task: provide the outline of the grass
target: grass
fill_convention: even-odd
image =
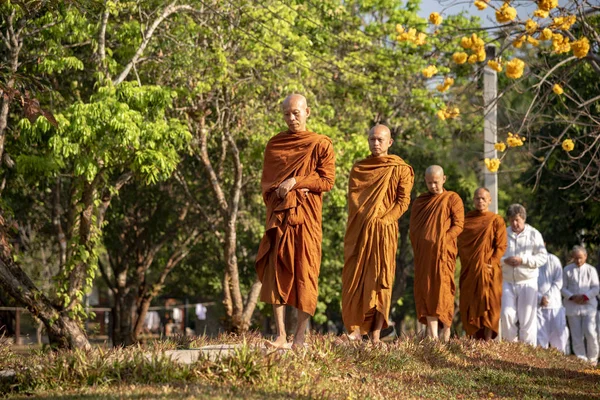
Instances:
[[[310,339],[310,347],[306,350],[267,353],[259,347],[261,340],[258,335],[236,336],[228,335],[216,339],[198,338],[184,338],[123,349],[57,352],[37,350],[25,355],[15,355],[8,345],[0,343],[0,370],[13,369],[17,372],[14,382],[0,386],[0,390],[7,398],[70,399],[197,399],[224,399],[235,398],[258,399],[310,399],[446,398],[451,399],[484,398],[557,398],[580,399],[600,398],[600,369],[592,368],[573,357],[566,357],[553,350],[543,350],[516,343],[485,343],[464,339],[456,339],[447,344],[420,340],[413,337],[404,338],[385,348],[375,348],[368,345],[340,347],[334,345],[332,336],[313,335]],[[163,354],[165,350],[192,348],[221,343],[240,344],[231,356],[213,362],[206,357],[191,365],[176,364]]]

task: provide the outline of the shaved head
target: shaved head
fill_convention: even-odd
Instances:
[[[389,138],[391,138],[391,133],[390,129],[386,126],[382,124],[378,124],[371,128],[369,135],[370,136],[378,134],[385,135]]]
[[[370,130],[368,140],[369,146],[372,156],[376,157],[388,155],[388,150],[391,146],[393,142],[390,129],[386,126],[381,124],[377,124]]]
[[[474,192],[473,203],[476,210],[483,212],[489,211],[489,206],[492,201],[490,191],[484,187],[480,187]]]
[[[438,165],[431,165],[426,169],[425,176],[425,181],[429,192],[434,195],[438,195],[444,192],[444,188],[443,186],[446,181],[446,177],[442,167]]]
[[[310,114],[310,108],[308,107],[306,98],[302,95],[298,94],[289,94],[282,103],[282,110],[284,118],[290,132],[295,133],[306,131],[306,123],[307,119]]]

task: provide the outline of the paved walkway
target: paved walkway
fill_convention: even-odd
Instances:
[[[165,355],[169,357],[174,361],[186,364],[191,364],[197,362],[199,358],[206,358],[211,361],[216,361],[226,356],[234,354],[236,349],[242,347],[242,344],[234,344],[230,345],[226,344],[214,345],[204,346],[198,349],[176,350],[169,350],[165,352]],[[264,345],[260,345],[255,347],[265,353],[270,353],[274,351],[284,352],[288,349],[273,350],[267,349]]]

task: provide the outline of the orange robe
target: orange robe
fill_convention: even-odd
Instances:
[[[454,310],[455,281],[454,276],[457,252],[456,241],[458,235],[462,232],[464,220],[464,209],[462,200],[456,192],[446,191],[436,196],[428,192],[420,195],[413,203],[410,221],[410,237],[413,249],[415,274],[414,285],[414,295],[418,320],[426,325],[426,316],[437,317],[444,327],[449,327],[452,322]]]
[[[492,212],[481,212],[476,210],[467,213],[463,231],[458,238],[458,250],[461,261],[460,288],[460,299],[459,306],[463,327],[468,335],[483,338],[484,334],[483,328],[487,327],[493,331],[493,337],[497,336],[498,332],[501,306],[502,286],[502,269],[500,261],[507,247],[506,227],[503,218]]]
[[[408,208],[410,201],[410,194],[414,180],[413,169],[400,158],[394,155],[370,157],[356,163],[350,172],[348,194],[348,219],[344,244],[344,256],[345,260],[342,277],[342,314],[345,327],[350,333],[360,326],[361,333],[365,334],[372,330],[375,312],[380,312],[384,317],[383,329],[388,326],[388,318],[390,307],[392,288],[396,266],[396,253],[398,241],[398,220]]]
[[[285,130],[270,139],[265,149],[262,182],[262,192],[267,210],[265,233],[260,243],[256,263],[256,270],[262,285],[260,297],[261,301],[273,304],[287,304],[314,316],[318,294],[318,276],[320,271],[322,232],[322,193],[332,189],[335,176],[335,156],[332,143],[328,137],[311,132],[292,133]],[[283,200],[278,197],[276,190],[283,181],[292,177],[298,182]],[[302,193],[303,188],[310,189],[307,194]]]

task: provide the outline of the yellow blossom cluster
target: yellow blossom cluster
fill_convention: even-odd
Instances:
[[[520,36],[512,42],[512,46],[516,48],[521,48],[523,43],[527,37],[527,35],[522,35]]]
[[[436,87],[439,92],[444,92],[448,90],[454,83],[454,79],[450,77],[446,77],[443,83],[438,85]]]
[[[447,119],[453,119],[457,118],[460,114],[460,111],[458,107],[454,107],[450,108],[445,107],[440,110],[436,114],[439,119],[443,121]]]
[[[423,76],[427,78],[430,78],[438,72],[437,68],[433,65],[429,65],[429,66],[423,69],[422,72]]]
[[[516,18],[517,14],[517,12],[515,8],[511,7],[509,2],[505,2],[495,13],[496,19],[499,23],[506,23],[512,21]]]
[[[435,12],[434,12],[430,14],[429,19],[430,22],[435,25],[439,25],[442,23],[443,19],[443,18],[439,13]]]
[[[502,70],[502,66],[500,61],[494,60],[489,60],[487,64],[490,68],[497,72],[501,72]]]
[[[556,34],[553,34],[552,39],[553,51],[558,54],[569,52],[571,49],[570,39],[567,37],[565,37],[558,33],[554,33]]]
[[[551,40],[553,36],[553,34],[551,30],[547,28],[544,28],[540,33],[540,34],[539,38],[543,40]]]
[[[584,37],[579,40],[572,42],[571,45],[573,52],[576,57],[581,58],[585,57],[588,53],[590,48],[589,41],[587,37]]]
[[[532,36],[528,36],[527,38],[527,42],[531,45],[535,47],[539,46],[539,41]]]
[[[455,52],[452,57],[454,62],[457,64],[463,64],[467,61],[468,57],[468,55],[464,52]]]
[[[475,0],[474,3],[474,4],[480,11],[486,9],[490,0]]]
[[[486,56],[485,47],[485,43],[477,34],[473,33],[470,37],[466,36],[461,38],[460,44],[464,49],[468,49],[472,51],[472,54],[467,56],[464,52],[467,57],[465,60],[472,64],[485,61]],[[456,60],[454,61],[460,64],[465,62],[457,62]]]
[[[562,30],[569,30],[571,27],[576,21],[576,16],[574,15],[569,15],[567,16],[561,17],[557,17],[553,19],[553,23],[551,26],[551,28]]]
[[[539,0],[538,3],[538,9],[549,12],[550,11],[558,6],[558,0]]]
[[[518,147],[523,146],[523,142],[527,139],[518,135],[519,134],[514,134],[510,132],[508,132],[508,136],[506,141],[509,148],[510,147]]]
[[[562,147],[565,151],[569,152],[573,150],[575,146],[573,140],[569,139],[565,139],[562,143]]]
[[[490,158],[485,158],[484,161],[485,164],[487,169],[491,172],[497,172],[500,166],[501,161],[497,158],[489,159]]]
[[[502,142],[496,142],[494,146],[495,150],[502,152],[504,152],[506,148],[506,144]]]
[[[560,84],[555,84],[552,89],[555,94],[559,95],[563,94],[564,91]]]
[[[518,58],[513,58],[513,59],[506,63],[506,76],[513,79],[517,79],[521,77],[523,75],[525,64],[523,61]]]
[[[528,19],[525,24],[525,29],[528,34],[534,34],[538,27],[538,24],[534,21],[532,19]]]
[[[402,25],[398,24],[396,27],[396,31],[398,34],[396,40],[400,42],[409,42],[414,44],[418,46],[424,45],[426,43],[427,35],[422,32],[417,32],[415,28],[411,28],[406,31]]]
[[[536,9],[533,14],[535,17],[542,18],[547,18],[549,15],[549,11],[544,10],[540,9]]]

